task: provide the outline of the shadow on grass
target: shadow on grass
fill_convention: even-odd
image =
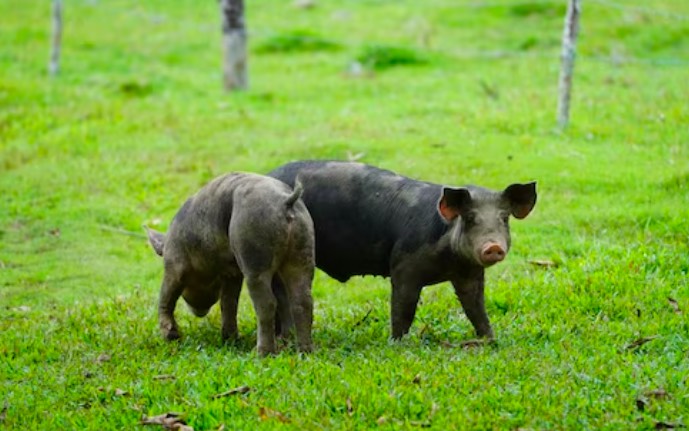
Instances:
[[[314,355],[322,359],[338,361],[351,356],[366,356],[388,349],[420,353],[418,349],[445,350],[476,348],[484,348],[486,343],[476,341],[473,329],[467,321],[461,320],[461,326],[429,318],[420,313],[408,334],[400,340],[391,340],[390,335],[390,324],[386,307],[368,304],[355,308],[335,310],[325,315],[317,315],[313,331]],[[177,318],[183,338],[171,342],[165,341],[157,330],[151,332],[156,336],[142,341],[142,350],[157,350],[162,349],[171,355],[192,355],[196,352],[221,352],[243,359],[256,357],[256,322],[247,323],[240,318],[239,339],[222,341],[219,318],[215,313],[208,318],[198,318],[181,314]],[[296,337],[293,333],[288,339],[278,338],[278,356],[287,355],[301,355],[297,347]]]

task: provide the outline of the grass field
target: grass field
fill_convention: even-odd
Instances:
[[[251,34],[250,91],[228,95],[221,90],[219,18],[216,1],[67,0],[61,74],[51,79],[46,74],[50,25],[48,1],[0,2],[0,429],[133,429],[146,416],[178,411],[195,430],[238,429],[658,429],[689,424],[689,191],[689,2],[678,0],[584,2],[570,129],[562,133],[555,129],[559,44],[565,1],[321,0],[310,10],[277,0],[247,1],[247,19]],[[163,266],[143,237],[142,223],[164,230],[185,198],[214,176],[233,170],[264,172],[293,159],[345,159],[352,157],[416,178],[453,185],[473,183],[498,189],[517,181],[539,180],[539,202],[529,219],[513,222],[513,249],[505,262],[488,271],[487,306],[498,340],[497,346],[462,348],[474,334],[449,285],[426,287],[411,334],[400,342],[389,342],[389,281],[361,276],[343,285],[318,272],[314,284],[316,353],[302,357],[289,347],[275,357],[259,359],[255,352],[255,317],[247,294],[240,301],[240,343],[223,346],[217,308],[205,319],[196,319],[181,305],[177,312],[184,339],[170,344],[162,340],[157,330],[156,301]],[[247,385],[247,393],[214,398],[216,394]],[[537,267],[532,260],[552,261],[556,266]]]

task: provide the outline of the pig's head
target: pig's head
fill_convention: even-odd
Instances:
[[[509,224],[510,216],[520,219],[526,218],[536,204],[536,181],[524,184],[513,184],[498,192],[474,186],[457,188],[444,187],[438,203],[438,212],[443,219],[451,225],[450,244],[454,252],[484,267],[490,266],[503,260],[509,250],[511,243]]]

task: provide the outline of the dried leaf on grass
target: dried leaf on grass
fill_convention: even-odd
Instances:
[[[490,339],[486,339],[480,338],[482,339],[477,339],[467,340],[460,343],[460,347],[465,348],[470,348],[479,347],[490,344],[490,343],[495,342],[494,341]]]
[[[644,394],[637,397],[636,402],[636,406],[639,411],[643,412],[649,403],[649,399],[653,399],[660,400],[666,399],[670,397],[668,393],[662,388],[651,390],[644,392]]]
[[[412,383],[416,384],[420,384],[421,380],[421,375],[420,373],[415,375],[412,381]]]
[[[656,389],[645,392],[644,396],[651,398],[662,399],[669,398],[669,394],[662,388],[657,388],[659,389]]]
[[[0,412],[0,423],[4,422],[6,420],[8,408],[8,404],[5,402],[3,407],[1,411]]]
[[[152,378],[155,380],[175,380],[176,378],[177,377],[171,374],[163,374],[161,375],[157,375]]]
[[[283,423],[289,423],[290,419],[280,412],[266,407],[259,407],[259,417],[262,422],[269,419],[276,419]]]
[[[247,393],[251,390],[249,386],[244,385],[224,392],[213,395],[211,398],[215,399],[239,394],[243,394]]]
[[[116,397],[117,396],[125,396],[129,394],[129,392],[121,389],[120,388],[116,388],[114,393]]]
[[[110,355],[107,353],[102,353],[97,357],[96,362],[101,363],[107,362],[111,360],[111,355]]]
[[[541,259],[532,259],[534,260],[529,260],[528,263],[540,267],[548,268],[553,267],[557,267],[558,265],[557,263],[551,260]]]
[[[644,337],[642,337],[625,346],[624,350],[633,350],[659,337],[655,334],[654,336]]]
[[[144,415],[140,423],[143,425],[161,425],[166,429],[182,431],[194,431],[192,427],[188,426],[181,418],[182,414],[178,413],[171,412],[163,414],[156,416],[148,417]]]
[[[354,411],[351,399],[347,397],[346,402],[346,410],[348,415],[351,416],[353,415]]]
[[[676,314],[681,314],[682,312],[677,301],[673,298],[672,297],[668,297],[668,301]]]

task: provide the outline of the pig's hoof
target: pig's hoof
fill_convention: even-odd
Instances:
[[[176,340],[181,338],[181,336],[178,330],[177,329],[173,329],[168,331],[164,331],[163,335],[164,337],[167,341],[171,341]]]
[[[277,353],[277,349],[275,347],[269,348],[271,347],[258,347],[257,349],[259,357],[265,357],[274,355]]]
[[[302,353],[312,353],[314,349],[312,344],[306,344],[304,345],[299,345],[298,350]]]
[[[238,341],[239,340],[239,336],[238,332],[227,332],[223,331],[222,336],[222,338],[223,342],[227,343],[232,344]]]
[[[495,339],[495,336],[493,331],[492,328],[488,327],[488,329],[479,330],[476,332],[478,337],[483,339],[490,340]]]
[[[497,340],[494,334],[491,329],[490,333],[479,335],[479,338],[487,345],[497,345]]]

